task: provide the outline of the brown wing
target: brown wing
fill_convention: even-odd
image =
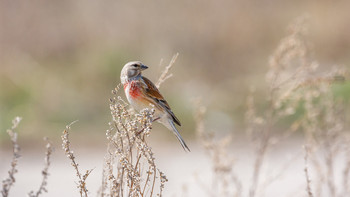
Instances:
[[[160,105],[167,110],[167,111],[172,117],[174,122],[180,126],[181,126],[181,124],[180,122],[171,110],[170,106],[169,105],[162,95],[160,93],[156,86],[148,79],[147,78],[142,76],[142,78],[146,86],[145,90],[147,91],[145,93]]]

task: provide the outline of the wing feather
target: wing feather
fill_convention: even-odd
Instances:
[[[174,122],[180,126],[181,126],[181,123],[172,111],[169,105],[162,95],[160,93],[157,87],[147,78],[143,76],[142,75],[142,79],[146,87],[144,88],[145,90],[145,94],[146,94],[151,98],[158,104],[166,110],[172,117]]]

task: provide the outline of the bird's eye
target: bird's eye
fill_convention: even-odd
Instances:
[[[139,66],[136,64],[131,65],[135,68],[137,68]]]

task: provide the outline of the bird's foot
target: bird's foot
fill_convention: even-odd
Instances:
[[[154,119],[151,121],[154,122],[160,119],[162,117],[158,117]]]
[[[135,132],[136,136],[139,136],[144,130],[144,128],[140,129],[142,130],[136,132],[136,134]]]
[[[138,136],[144,131],[144,128],[142,128],[142,129],[138,131],[135,133],[137,137]],[[153,122],[158,120],[162,117],[158,117],[154,119],[151,121]]]

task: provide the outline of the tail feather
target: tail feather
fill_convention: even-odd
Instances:
[[[190,150],[186,144],[182,137],[176,128],[172,120],[168,120],[169,123],[172,129],[171,129],[181,144],[184,150],[190,152]]]

